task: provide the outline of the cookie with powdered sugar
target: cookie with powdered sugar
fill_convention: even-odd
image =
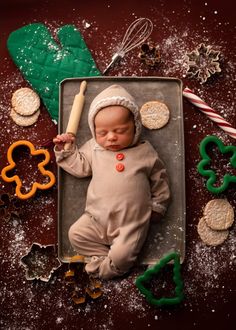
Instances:
[[[202,217],[199,221],[197,228],[198,233],[203,242],[207,245],[212,246],[216,246],[222,244],[227,238],[229,234],[229,230],[214,230],[209,227],[206,222],[204,217]]]
[[[40,99],[38,95],[31,89],[27,87],[23,87],[25,88],[20,88],[15,91],[12,96],[11,102],[13,108],[15,112],[22,116],[30,116],[37,112],[39,110],[40,104]]]
[[[36,112],[29,116],[23,116],[19,114],[12,108],[10,114],[10,116],[15,123],[20,126],[25,127],[30,126],[37,122],[38,118],[40,114],[40,110],[39,108]]]
[[[143,104],[140,110],[141,119],[143,126],[144,126],[149,129],[159,129],[163,127],[168,123],[170,115],[170,113],[169,109],[165,103],[155,100],[157,101],[150,101]]]
[[[234,221],[234,210],[232,206],[230,204],[227,199],[213,199],[208,202],[205,207],[203,213],[206,222],[209,227],[214,230],[223,230],[227,229],[232,226],[232,225]]]

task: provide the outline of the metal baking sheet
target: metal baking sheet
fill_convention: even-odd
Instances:
[[[183,115],[182,108],[182,84],[181,80],[173,78],[145,77],[84,77],[63,80],[60,85],[60,103],[59,126],[59,133],[65,132],[67,125],[75,94],[79,92],[80,84],[82,80],[87,80],[87,89],[85,95],[85,103],[76,139],[79,146],[92,137],[87,122],[88,110],[91,102],[96,95],[101,91],[112,84],[117,83],[126,88],[135,98],[139,106],[148,101],[155,100],[163,101],[170,108],[170,119],[168,124],[164,127],[158,130],[150,130],[143,128],[142,138],[150,141],[159,154],[166,166],[170,178],[171,190],[171,201],[165,217],[159,224],[151,224],[150,230],[145,244],[140,254],[139,263],[144,264],[154,264],[166,254],[172,251],[180,252],[182,263],[185,255],[185,175],[184,140]],[[79,179],[72,176],[59,168],[58,171],[59,184],[58,217],[58,250],[59,257],[62,262],[68,262],[75,253],[71,247],[68,238],[68,230],[71,224],[77,220],[84,212],[87,189],[90,179],[86,178]]]

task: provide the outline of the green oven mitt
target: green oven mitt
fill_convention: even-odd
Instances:
[[[34,23],[23,27],[11,33],[8,38],[7,45],[9,52],[13,60],[22,72],[26,80],[30,83],[32,87],[40,96],[53,119],[58,120],[59,100],[59,83],[66,78],[76,77],[97,76],[101,74],[97,68],[95,62],[80,33],[73,25],[66,25],[61,27],[58,31],[57,36],[60,44],[56,42],[49,31],[44,24],[38,23]]]

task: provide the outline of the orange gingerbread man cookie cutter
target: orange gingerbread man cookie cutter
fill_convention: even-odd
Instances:
[[[48,164],[50,160],[50,155],[47,150],[43,149],[36,150],[33,144],[26,140],[20,140],[13,143],[9,148],[7,152],[7,157],[9,165],[3,168],[1,172],[2,179],[6,182],[16,182],[16,188],[15,192],[17,197],[24,200],[32,197],[36,193],[37,189],[45,190],[51,188],[54,184],[56,180],[54,175],[52,172],[45,169],[44,166]],[[38,163],[38,168],[40,172],[41,172],[43,176],[48,176],[50,180],[47,184],[43,184],[36,182],[33,183],[32,188],[29,192],[25,194],[21,192],[22,182],[17,174],[10,177],[7,176],[7,172],[11,171],[16,167],[16,163],[14,161],[12,156],[13,150],[20,146],[24,146],[28,147],[32,156],[43,155],[46,157],[42,162]]]

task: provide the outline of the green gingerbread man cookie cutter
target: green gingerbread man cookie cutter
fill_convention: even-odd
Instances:
[[[226,173],[223,177],[223,183],[219,186],[215,186],[217,178],[215,171],[209,168],[210,163],[211,159],[207,152],[209,145],[213,143],[217,146],[219,150],[223,155],[229,153],[233,155],[230,158],[230,164],[232,168],[236,169],[236,146],[231,145],[229,146],[225,146],[222,141],[215,136],[206,136],[201,142],[199,147],[202,160],[198,163],[197,168],[198,172],[203,176],[208,178],[206,185],[207,189],[211,192],[215,194],[221,193],[225,191],[228,187],[230,183],[236,183],[236,176]],[[208,169],[205,168],[208,166]]]
[[[147,301],[151,304],[159,307],[167,305],[175,305],[181,303],[184,298],[183,287],[183,281],[181,275],[180,268],[181,270],[180,257],[177,252],[172,252],[165,256],[156,264],[152,267],[148,269],[141,275],[137,278],[135,284],[142,294],[146,297]],[[173,272],[173,280],[175,284],[175,297],[162,297],[158,299],[153,294],[150,289],[148,289],[145,285],[149,283],[157,274],[172,260],[174,261]]]

